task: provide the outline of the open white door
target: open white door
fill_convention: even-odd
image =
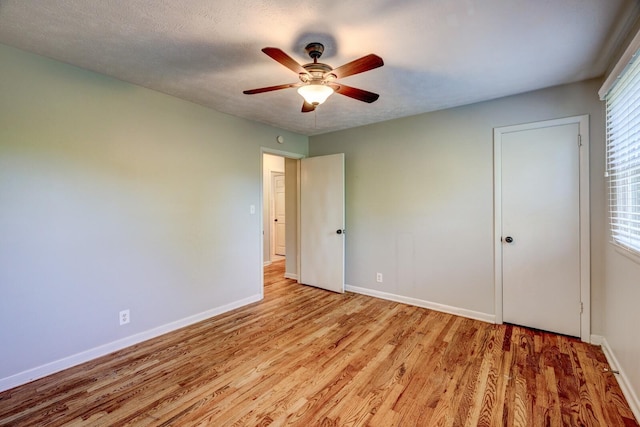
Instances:
[[[340,293],[344,293],[344,223],[345,219],[344,196],[344,153],[301,159],[300,207],[300,282],[309,285]]]

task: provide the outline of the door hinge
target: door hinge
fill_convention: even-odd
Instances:
[[[580,302],[580,314],[582,314],[584,310],[584,306],[583,302]]]
[[[578,134],[578,147],[581,147],[582,145],[582,141],[581,134]]]

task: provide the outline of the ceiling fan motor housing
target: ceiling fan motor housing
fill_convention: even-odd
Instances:
[[[308,54],[313,60],[313,62],[302,66],[306,71],[308,73],[300,73],[299,78],[303,83],[312,82],[317,84],[335,79],[335,76],[329,73],[334,69],[332,67],[326,64],[318,62],[319,59],[324,51],[324,46],[320,43],[314,42],[307,45],[305,49]]]
[[[324,51],[324,45],[320,43],[316,42],[312,43],[309,43],[305,48],[306,51],[311,58],[315,61],[322,56],[322,55]]]
[[[330,74],[330,70],[331,72],[333,68],[326,64],[316,62],[307,64],[303,65],[303,67],[308,73],[300,73],[299,77],[301,81],[305,82],[310,81],[316,81],[331,80],[336,79],[334,75]]]

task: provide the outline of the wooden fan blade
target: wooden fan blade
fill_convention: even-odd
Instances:
[[[280,49],[272,47],[267,47],[262,49],[262,51],[276,61],[298,74],[305,74],[308,72],[300,64]]]
[[[370,54],[343,65],[329,72],[328,74],[334,74],[338,78],[342,78],[367,71],[380,67],[384,65],[383,59],[374,54]]]
[[[290,84],[286,84],[273,86],[254,89],[248,90],[243,91],[244,94],[249,94],[247,95],[255,94],[284,89],[290,88],[297,87],[302,85],[302,83],[292,83]]]
[[[315,110],[316,106],[312,104],[305,101],[304,100],[301,112],[305,113],[306,112],[310,112]]]
[[[364,102],[371,103],[375,101],[379,98],[379,94],[348,86],[341,84],[337,84],[333,83],[328,85],[335,90],[335,92],[348,97]]]

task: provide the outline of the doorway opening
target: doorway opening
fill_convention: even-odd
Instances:
[[[263,270],[274,262],[285,263],[285,278],[293,279],[300,283],[340,293],[344,292],[345,250],[345,242],[344,153],[306,158],[302,155],[288,153],[262,148],[262,208],[261,212],[262,226],[262,254]],[[280,220],[275,213],[277,203],[284,204],[285,228],[279,232],[276,225]],[[277,249],[276,236],[278,232],[283,234],[284,247]],[[277,200],[277,191],[280,186],[284,186],[284,200]],[[284,183],[278,183],[283,172]],[[279,258],[284,252],[284,260]],[[264,273],[262,287],[264,292]]]
[[[265,266],[282,259],[286,257],[286,248],[285,242],[280,242],[281,246],[285,246],[280,248],[278,256],[276,253],[276,232],[280,232],[280,237],[286,239],[286,231],[283,227],[278,230],[274,223],[279,219],[281,223],[287,217],[283,211],[281,219],[276,217],[276,186],[280,185],[286,189],[285,161],[285,157],[266,153],[263,153],[263,198],[262,202],[263,216],[263,262]],[[283,205],[286,200],[286,195],[282,192],[279,196]]]
[[[299,160],[303,155],[272,150],[262,148],[262,258],[263,268],[277,262],[285,264],[284,277],[297,280],[299,268],[298,264],[299,246],[298,240]]]

